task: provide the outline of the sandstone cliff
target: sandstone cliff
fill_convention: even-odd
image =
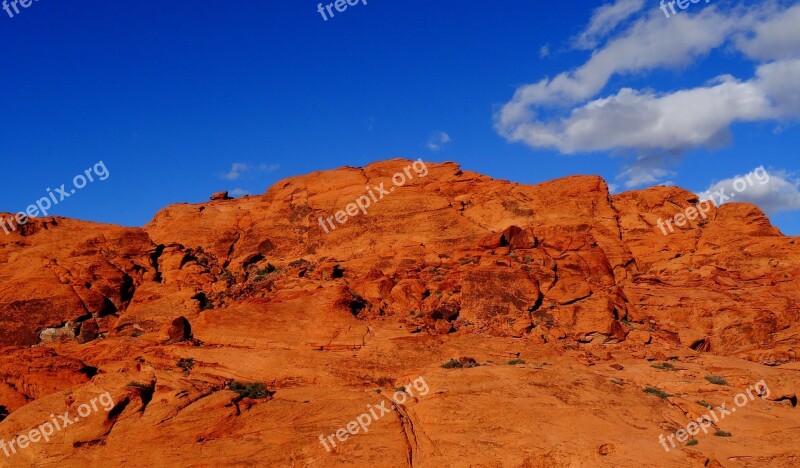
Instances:
[[[425,177],[417,176],[334,229],[320,227],[319,217],[327,218],[411,164],[404,159],[321,172],[280,181],[263,195],[166,207],[140,230],[54,217],[36,219],[0,242],[0,440],[8,441],[108,390],[116,404],[8,457],[0,450],[0,466],[120,466],[765,466],[795,466],[800,460],[800,409],[796,407],[800,365],[800,246],[795,238],[783,236],[754,205],[726,204],[665,237],[655,224],[698,202],[695,194],[678,188],[659,187],[611,196],[599,177],[570,177],[532,186],[511,183],[464,171],[455,163],[428,164]],[[698,401],[720,404],[762,379],[772,391],[715,425],[733,436],[698,435],[699,444],[664,450],[658,441],[706,412]],[[328,453],[319,441],[404,384],[421,376],[430,388]],[[272,396],[243,396],[230,382],[261,383]],[[441,364],[460,356],[474,359],[479,366],[450,369]],[[665,391],[663,399],[643,391],[650,386]],[[719,375],[727,384],[711,383]]]

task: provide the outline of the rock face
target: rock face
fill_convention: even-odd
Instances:
[[[776,230],[755,206],[729,203],[665,236],[657,225],[698,202],[695,195],[682,189],[661,187],[611,196],[605,181],[596,177],[570,177],[533,186],[513,184],[461,170],[455,163],[427,164],[402,186],[392,186],[392,176],[412,166],[412,161],[392,160],[367,166],[315,173],[278,182],[262,196],[229,200],[216,194],[208,204],[168,206],[141,230],[55,218],[39,218],[0,241],[0,440],[8,441],[40,425],[50,415],[72,411],[107,391],[115,403],[40,442],[0,456],[0,466],[69,465],[164,465],[163,452],[187,465],[332,466],[652,466],[655,459],[667,466],[793,466],[799,458],[800,408],[796,408],[800,341],[800,244]],[[773,399],[758,399],[715,426],[734,435],[730,439],[699,433],[699,444],[665,449],[658,441],[706,413],[696,400],[720,405],[762,379],[769,385]],[[333,433],[419,377],[430,391],[416,394],[362,431],[328,451],[318,438]],[[332,229],[326,220],[381,184],[392,190]],[[655,386],[672,396],[662,399],[642,391]],[[713,385],[707,376],[722,376],[728,385]],[[469,366],[442,368],[450,358]]]
[[[229,196],[229,195],[227,191],[220,191],[222,192],[217,192],[211,195],[210,200],[214,201],[225,200],[229,200],[233,198]]]

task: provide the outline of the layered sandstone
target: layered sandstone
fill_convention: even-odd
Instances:
[[[149,466],[643,466],[793,466],[799,459],[800,412],[797,407],[800,279],[800,249],[795,238],[783,236],[755,206],[728,203],[666,236],[655,225],[699,201],[690,191],[661,187],[611,196],[599,177],[571,177],[527,187],[464,171],[455,163],[427,164],[428,174],[414,179],[329,233],[318,224],[364,194],[366,187],[386,183],[412,161],[392,160],[367,166],[315,173],[278,182],[263,195],[165,207],[141,230],[56,218],[40,218],[0,240],[0,416],[0,439],[7,440],[108,390],[118,405],[112,412],[98,414],[6,459],[0,451],[0,465],[24,466],[50,463]],[[734,437],[699,436],[700,444],[664,451],[657,440],[703,414],[698,399],[720,404],[761,379],[770,385],[771,399],[758,399],[719,425]],[[414,399],[328,453],[317,438],[335,431],[402,385],[423,376],[431,393]],[[231,381],[264,383],[274,396],[243,400],[228,388]],[[482,365],[466,369],[442,369],[443,362],[468,355]],[[651,385],[673,395],[663,400],[641,391]],[[729,385],[713,385],[708,375],[723,375]],[[672,357],[673,370],[651,367]]]

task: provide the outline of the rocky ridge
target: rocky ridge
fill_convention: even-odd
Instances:
[[[59,414],[107,390],[118,404],[109,414],[98,414],[6,459],[0,451],[0,465],[22,466],[48,463],[150,466],[154,465],[375,466],[736,466],[793,466],[799,457],[797,396],[800,302],[800,249],[796,238],[783,236],[756,206],[728,203],[666,236],[655,226],[699,201],[693,193],[674,187],[658,187],[611,196],[601,177],[575,176],[526,187],[465,171],[455,163],[427,164],[428,175],[415,178],[327,234],[318,224],[412,162],[393,160],[356,168],[319,172],[278,182],[263,195],[232,199],[217,193],[209,203],[169,205],[141,230],[54,217],[35,219],[0,242],[0,439],[8,440],[41,424],[42,415]],[[703,413],[696,400],[730,401],[735,393],[763,378],[771,387],[770,399],[758,400],[725,422],[734,438],[704,436],[699,444],[663,452],[657,435],[675,431]],[[432,390],[328,454],[318,441],[409,380],[423,376]],[[268,398],[247,398],[231,390],[231,382],[259,382],[275,393]],[[461,369],[442,369],[443,362],[468,355],[482,365]],[[641,391],[655,385],[671,394],[663,400]],[[704,377],[723,374],[729,385],[715,385]]]

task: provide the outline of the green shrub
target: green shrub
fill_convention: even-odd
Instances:
[[[693,446],[698,445],[699,441],[696,439],[690,439],[686,444],[686,446]]]
[[[269,275],[273,273],[278,270],[272,265],[268,263],[264,268],[255,271],[254,276],[254,281],[261,281]]]
[[[726,380],[722,377],[720,376],[716,376],[710,375],[705,377],[706,380],[711,383],[716,385],[720,385],[727,386],[728,384]]]
[[[176,366],[183,370],[184,373],[187,374],[192,370],[195,364],[195,362],[193,358],[180,358]]]
[[[721,430],[717,430],[714,434],[715,436],[722,437],[730,437],[733,435],[729,432]]]
[[[480,260],[476,259],[465,258],[460,260],[460,264],[462,265],[473,264],[478,264]]]
[[[525,364],[525,361],[521,359],[517,358],[510,360],[506,363],[509,365],[512,365]]]
[[[472,368],[480,366],[480,365],[475,359],[467,357],[462,357],[458,359],[452,359],[441,366],[442,367],[447,369],[458,368]]]
[[[470,368],[479,367],[480,365],[476,360],[468,357],[460,357],[459,362],[463,368]]]
[[[375,379],[375,384],[379,386],[380,387],[385,387],[390,385],[394,383],[394,379],[387,377],[381,377],[376,380]]]
[[[228,388],[237,393],[243,398],[260,399],[271,397],[275,392],[269,391],[263,383],[256,382],[254,383],[246,383],[234,381],[229,384]]]
[[[645,393],[652,394],[657,396],[663,399],[673,396],[673,395],[655,387],[647,386],[644,390]]]
[[[712,409],[714,407],[711,404],[702,400],[698,401],[696,401],[696,405],[697,404],[708,409]]]
[[[444,363],[441,367],[446,369],[459,368],[463,368],[463,366],[458,360],[454,359],[450,359],[448,362]]]
[[[666,370],[673,371],[677,370],[675,366],[674,366],[668,362],[662,362],[664,363],[656,364],[652,365],[651,367],[662,370]]]

